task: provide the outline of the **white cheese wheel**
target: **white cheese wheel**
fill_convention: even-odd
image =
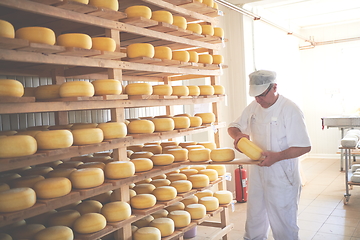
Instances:
[[[208,54],[200,54],[199,57],[199,63],[210,64],[212,64],[213,63],[213,59],[212,55]]]
[[[116,43],[114,39],[107,37],[94,37],[90,40],[92,40],[92,45],[91,49],[98,50],[102,51],[115,52],[116,48]],[[106,1],[101,1],[104,2],[108,2]]]
[[[131,160],[130,161],[134,164],[135,168],[135,172],[142,172],[151,170],[153,167],[153,163],[150,159],[146,158],[136,158]]]
[[[201,162],[208,161],[210,160],[210,156],[211,150],[206,148],[202,148],[204,149],[194,149],[190,150],[188,156],[190,161],[193,162]]]
[[[150,19],[152,14],[152,12],[150,8],[146,6],[140,5],[133,5],[135,6],[131,6],[125,9],[125,13],[127,14],[127,18],[142,17],[148,19]]]
[[[187,180],[187,176],[185,174],[181,173],[171,173],[167,175],[167,179],[171,181],[171,182],[181,180]]]
[[[99,128],[87,128],[83,129],[78,129],[72,130],[73,137],[74,141],[73,145],[83,145],[100,143],[102,142],[104,138],[103,131]]]
[[[213,64],[222,64],[223,62],[223,56],[221,55],[212,55],[213,59]]]
[[[197,34],[201,34],[202,32],[202,28],[200,24],[196,23],[189,23],[188,25],[187,23],[187,27],[186,29],[193,32]]]
[[[110,9],[114,11],[118,11],[119,7],[119,3],[118,0],[109,0],[105,1],[101,0],[89,0],[89,3],[87,4],[97,7]]]
[[[181,173],[185,174],[187,177],[188,178],[190,176],[198,173],[198,170],[196,169],[184,169],[180,171],[182,172]]]
[[[226,162],[234,160],[235,156],[235,151],[232,149],[234,148],[224,147],[222,148],[217,148],[212,150],[210,156],[211,160],[215,162]]]
[[[213,169],[217,171],[219,176],[222,176],[226,174],[226,169],[225,165],[216,165],[213,164],[209,165],[205,168],[209,169]]]
[[[168,201],[173,199],[177,196],[177,192],[176,188],[175,188],[171,186],[162,186],[155,188],[152,193],[156,198],[159,201]]]
[[[105,165],[105,170],[104,168],[105,176],[106,178],[113,179],[120,179],[130,177],[134,175],[135,173],[135,166],[133,162],[129,161],[113,161],[115,162],[110,162]]]
[[[155,132],[171,131],[174,130],[175,126],[175,122],[174,121],[172,118],[155,118],[151,120],[154,123],[155,127]]]
[[[36,233],[33,238],[35,240],[72,240],[74,239],[74,235],[72,229],[66,226],[51,226],[53,227],[48,227]]]
[[[204,205],[206,207],[206,211],[208,212],[210,211],[214,211],[219,208],[219,202],[218,198],[209,196],[207,197],[201,197],[203,198],[199,199],[199,203]]]
[[[212,169],[204,169],[202,170],[201,171],[200,169],[199,174],[204,174],[208,176],[210,181],[212,181],[210,182],[214,181],[218,179],[218,174],[216,170]]]
[[[33,239],[34,235],[42,230],[46,229],[44,228],[46,227],[42,224],[24,224],[24,225],[17,227],[11,231],[11,234],[14,239]]]
[[[152,152],[148,151],[142,151],[140,152],[135,152],[131,154],[130,159],[141,158],[151,158],[154,154]]]
[[[43,85],[35,88],[34,93],[35,98],[38,100],[53,99],[60,98],[60,89],[61,85]]]
[[[64,196],[70,193],[72,187],[71,183],[69,179],[64,177],[59,177],[57,178],[50,178],[42,180],[34,184],[33,189],[35,190],[37,198],[41,198],[46,199],[60,197]]]
[[[71,173],[69,177],[74,188],[83,189],[95,187],[100,186],[104,181],[104,172],[102,169],[98,168],[86,168],[82,169],[79,169]]]
[[[164,46],[157,46],[155,47],[154,48],[155,52],[154,54],[154,58],[165,59],[171,60],[172,58],[172,51],[170,47]]]
[[[151,19],[160,22],[164,22],[169,24],[173,24],[173,16],[171,12],[162,10],[157,10],[159,11],[152,11],[152,14]]]
[[[174,25],[180,28],[180,29],[184,29],[185,30],[187,26],[187,21],[185,17],[179,16],[173,16],[173,25]]]
[[[115,79],[99,79],[91,82],[92,85],[93,83],[94,89],[94,95],[98,96],[105,95],[118,95],[122,93],[122,86],[120,81]]]
[[[151,182],[151,184],[155,186],[156,187],[165,186],[169,186],[171,183],[171,181],[167,179],[153,179]]]
[[[125,123],[123,122],[109,122],[105,123],[100,123],[96,126],[99,128],[103,131],[104,139],[106,140],[110,139],[121,138],[126,137],[127,133],[127,127]]]
[[[188,96],[189,94],[189,90],[187,86],[179,85],[181,86],[172,86],[172,95],[177,96]]]
[[[153,45],[149,43],[135,43],[128,45],[126,49],[127,53],[127,57],[129,58],[146,57],[153,58],[155,54],[155,50]],[[128,93],[127,89],[126,92]]]
[[[31,155],[37,152],[37,143],[34,137],[27,135],[15,135],[13,136],[9,136],[1,138],[0,139],[0,158],[19,157]]]
[[[91,97],[93,96],[95,92],[94,87],[90,82],[86,81],[72,81],[70,82],[66,82],[62,84],[61,85],[59,91],[60,96],[63,97]]]
[[[158,228],[154,227],[143,227],[136,230],[133,235],[133,240],[161,240],[161,232]]]
[[[214,192],[214,195],[213,196],[217,198],[219,200],[219,204],[228,204],[232,202],[233,198],[232,192],[227,190],[221,190]]]
[[[128,132],[132,134],[138,134],[153,133],[155,130],[155,126],[153,122],[149,120],[136,120],[130,122],[127,127],[128,127]]]
[[[213,196],[213,192],[211,190],[207,189],[204,190],[200,191],[199,191],[195,193],[195,196],[197,196],[199,200],[200,199],[203,197],[211,196],[211,197]]]
[[[192,204],[194,204],[198,203],[198,198],[194,195],[189,197],[188,197],[184,199],[181,201],[184,205],[185,206]]]
[[[214,123],[216,119],[215,114],[211,112],[207,112],[209,113],[196,113],[195,116],[198,116],[202,118],[202,122],[205,124],[207,124]]]
[[[153,153],[154,154],[158,154],[162,153],[162,149],[161,145],[157,144],[145,144],[142,149],[144,151],[149,151]]]
[[[224,38],[224,30],[220,27],[214,27],[214,36],[217,36],[221,38]]]
[[[9,183],[12,189],[13,188],[17,188],[28,187],[32,188],[34,185],[36,183],[40,181],[45,179],[46,178],[41,175],[28,175],[30,176],[25,176],[11,180]]]
[[[196,144],[201,145],[202,145],[206,148],[207,148],[211,150],[216,149],[216,144],[213,142],[199,142]]]
[[[67,148],[71,146],[72,146],[74,140],[73,139],[73,134],[68,130],[50,130],[46,131],[42,131],[37,134],[36,134],[35,138],[37,142],[38,149],[46,149],[44,150],[50,149],[54,149]]]
[[[193,188],[201,188],[209,186],[210,181],[208,176],[204,174],[195,174],[188,177],[188,180],[192,182]]]
[[[183,117],[174,117],[172,118],[174,122],[175,126],[175,129],[185,129],[190,127],[190,121],[189,117],[185,117],[185,116]]]
[[[164,84],[160,85],[154,85],[152,86],[153,90],[152,94],[155,95],[168,96],[172,95],[172,91],[173,91],[171,86],[167,84]]]
[[[170,212],[168,216],[170,218],[174,221],[175,227],[176,228],[180,228],[188,226],[191,222],[191,217],[190,213],[184,210],[176,210],[171,212]]]
[[[152,156],[151,159],[152,160],[154,165],[156,166],[160,166],[169,165],[173,163],[175,158],[174,157],[172,154],[156,154]]]
[[[116,222],[121,221],[127,219],[131,216],[131,207],[128,203],[120,201],[114,201],[116,202],[112,202],[105,204],[101,210],[101,214],[105,217],[108,222]]]
[[[174,233],[175,229],[175,225],[174,221],[170,218],[164,217],[160,218],[158,218],[151,221],[149,225],[150,227],[154,227],[160,230],[161,234],[161,237],[165,237],[170,235]]]
[[[200,94],[200,90],[199,86],[194,85],[190,85],[188,86],[187,86],[189,90],[189,96],[199,96]]]
[[[25,39],[33,43],[41,43],[45,44],[54,45],[56,41],[56,37],[54,31],[49,28],[41,27],[22,27],[24,28],[17,29],[15,33],[15,38]]]
[[[86,214],[87,213],[100,213],[101,210],[103,206],[101,202],[97,200],[90,199],[88,200],[83,201],[76,206],[75,209],[77,211],[82,215]]]
[[[46,222],[47,226],[66,226],[71,228],[73,225],[76,219],[80,217],[81,215],[78,211],[71,209],[66,209],[68,210],[63,210],[49,215],[49,216]]]
[[[195,51],[188,51],[190,56],[189,62],[191,62],[198,63],[199,57],[198,58],[198,53]]]
[[[200,93],[200,95],[214,95],[214,87],[211,85],[199,85]]]
[[[138,194],[130,199],[130,203],[132,208],[140,209],[144,209],[152,207],[156,204],[156,198],[154,195],[150,194]]]
[[[190,58],[190,55],[188,51],[184,50],[185,51],[173,51],[172,54],[172,60],[177,60],[183,62],[189,62]]]
[[[62,34],[57,37],[57,44],[61,46],[68,47],[73,47],[87,49],[91,49],[92,47],[92,40],[90,36],[86,34],[80,33],[64,33],[66,34]]]
[[[200,219],[204,217],[205,217],[206,213],[206,207],[202,204],[190,204],[185,207],[185,211],[189,212],[191,216],[191,219],[195,220]]]
[[[9,22],[4,20],[0,20],[0,37],[13,38],[15,37],[15,31],[13,25]]]
[[[155,189],[156,188],[153,184],[149,183],[139,183],[141,184],[137,184],[132,188],[136,193],[137,194],[148,194],[152,193]]]
[[[83,234],[87,234],[96,232],[101,230],[105,228],[106,226],[106,218],[102,215],[98,213],[87,213],[78,218],[74,223],[74,224],[73,228],[75,232]]]
[[[185,207],[184,203],[180,202],[175,202],[177,203],[171,204],[172,205],[166,207],[166,209],[169,213],[176,210],[184,210],[185,208]]]
[[[208,35],[213,36],[214,34],[214,27],[210,25],[201,25],[202,29],[202,34],[204,35]]]
[[[177,192],[180,193],[184,193],[190,191],[192,188],[192,183],[188,180],[179,180],[171,182],[171,186],[175,188],[176,188]]]
[[[36,194],[34,190],[30,188],[14,188],[4,191],[0,192],[0,212],[11,212],[23,210],[31,207],[35,204],[36,200]]]

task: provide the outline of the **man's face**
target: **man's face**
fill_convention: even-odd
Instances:
[[[265,108],[269,108],[271,106],[276,102],[278,95],[276,91],[277,84],[271,84],[263,93],[255,97],[256,102],[261,105],[261,107]]]

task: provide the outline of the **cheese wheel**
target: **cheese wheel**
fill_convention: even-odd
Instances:
[[[15,135],[19,132],[13,130],[10,130],[6,131],[0,131],[0,136],[3,137],[14,135]]]
[[[105,228],[106,224],[106,218],[102,215],[98,213],[87,213],[78,218],[74,223],[73,228],[75,232],[83,234],[87,234],[96,232],[101,230]]]
[[[37,152],[37,143],[34,137],[27,135],[15,135],[13,136],[9,136],[2,138],[0,138],[0,158],[19,157],[31,155]]]
[[[167,179],[171,181],[171,182],[181,180],[187,180],[187,176],[185,174],[181,173],[172,173],[168,175],[167,174]]]
[[[204,174],[208,176],[210,181],[212,181],[210,182],[214,181],[218,179],[218,174],[216,170],[212,169],[204,169],[202,170],[201,171],[200,169],[199,174]]]
[[[177,96],[188,96],[189,94],[189,90],[187,86],[179,85],[181,86],[172,86],[172,95]]]
[[[216,9],[218,9],[218,5],[217,2],[214,2],[213,4],[213,8]]]
[[[188,85],[189,92],[189,96],[199,96],[200,94],[200,90],[199,86],[194,85],[190,85],[189,87]]]
[[[88,4],[89,2],[89,0],[75,0],[73,1],[78,2],[84,4]]]
[[[194,169],[198,171],[205,169],[206,169],[206,166],[204,165],[193,165],[192,167],[191,165],[189,169]]]
[[[212,55],[213,59],[213,64],[222,64],[223,62],[223,56],[221,55]]]
[[[24,93],[24,87],[21,82],[11,79],[0,79],[0,96],[20,97],[22,97]]]
[[[177,210],[170,212],[168,216],[170,218],[174,221],[175,228],[180,228],[188,226],[191,222],[191,217],[190,213],[184,210]]]
[[[99,79],[91,82],[93,84],[94,88],[94,95],[98,96],[105,95],[118,95],[122,93],[122,86],[120,81],[115,79]]]
[[[213,7],[214,3],[214,0],[203,0],[202,3],[210,7]]]
[[[216,144],[213,142],[199,142],[196,144],[200,145],[204,146],[204,147],[209,149],[211,150],[216,149]]]
[[[212,150],[210,156],[212,161],[217,162],[226,162],[234,160],[235,156],[235,152],[232,148],[226,147],[222,148],[217,148]]]
[[[199,56],[199,63],[210,64],[214,63],[213,62],[213,58],[212,55],[208,54],[202,54],[200,55]]]
[[[169,96],[172,94],[172,90],[173,91],[171,86],[166,84],[162,84],[164,85],[154,85],[152,86],[153,90],[152,94],[154,95]]]
[[[198,203],[198,198],[194,195],[189,197],[188,197],[184,199],[181,201],[184,205],[185,206],[192,204],[194,204]]]
[[[185,142],[180,142],[179,145],[180,146],[183,148],[186,148],[186,146],[191,145],[195,145],[198,143],[194,141],[187,141]]]
[[[13,38],[15,37],[15,31],[13,26],[10,22],[3,20],[0,19],[0,37]]]
[[[148,194],[152,193],[155,189],[156,188],[153,184],[149,183],[140,183],[142,184],[137,184],[132,188],[136,193],[137,194]]]
[[[202,145],[188,145],[190,146],[186,146],[186,149],[190,151],[190,150],[197,149],[204,149],[206,148]]]
[[[216,119],[215,114],[211,112],[207,112],[209,113],[198,113],[194,115],[197,116],[198,116],[202,118],[202,121],[205,125],[206,124],[214,123]]]
[[[244,137],[240,139],[237,144],[237,148],[243,153],[251,159],[254,160],[259,160],[262,156],[262,149],[255,144],[247,138]],[[1,142],[1,138],[0,140]]]
[[[174,199],[177,195],[177,191],[175,187],[171,186],[161,186],[156,188],[155,188],[152,193],[156,198],[159,201],[168,201]]]
[[[120,179],[130,177],[134,175],[135,173],[135,166],[133,162],[129,161],[113,161],[115,162],[110,162],[105,165],[105,169],[104,170],[106,178],[113,179]]]
[[[190,62],[198,63],[199,57],[198,58],[198,53],[195,51],[188,51],[189,53],[190,58],[189,61]]]
[[[206,213],[206,207],[202,204],[190,204],[185,207],[185,211],[189,212],[191,216],[191,219],[195,220],[200,219],[204,217],[205,217]]]
[[[180,171],[182,172],[181,173],[185,174],[187,178],[190,176],[198,173],[198,170],[196,169],[184,169]]]
[[[11,234],[14,239],[33,239],[34,235],[42,230],[46,229],[44,228],[46,227],[42,224],[27,224],[17,227],[11,231]]]
[[[90,36],[86,34],[80,33],[64,33],[66,34],[62,34],[57,37],[57,44],[61,46],[68,47],[73,47],[87,49],[91,49],[92,47],[92,40]]]
[[[89,0],[89,2],[88,4],[96,7],[105,8],[115,11],[118,11],[119,7],[119,3],[118,0],[109,0],[105,1],[101,0]]]
[[[190,162],[201,162],[208,161],[210,160],[210,156],[211,150],[206,148],[202,148],[204,149],[194,149],[190,150],[188,155]]]
[[[161,179],[166,179],[166,174],[162,174],[152,177],[152,180]]]
[[[71,126],[71,130],[79,129],[90,128],[96,128],[98,125],[98,123],[75,123]]]
[[[185,51],[173,51],[172,54],[172,60],[177,60],[183,62],[189,62],[190,58],[190,55],[188,51],[184,50]]]
[[[221,176],[225,175],[226,171],[226,169],[225,165],[218,165],[210,164],[212,165],[208,165],[207,168],[208,169],[213,169],[217,171],[219,176]]]
[[[184,203],[180,202],[175,202],[177,203],[171,204],[172,205],[166,207],[166,209],[169,213],[176,210],[184,210],[185,208],[185,207]]]
[[[201,25],[202,29],[202,34],[204,35],[208,35],[213,36],[214,34],[214,30],[213,26],[209,25]]]
[[[154,195],[150,194],[138,194],[130,199],[130,203],[133,208],[140,209],[144,209],[152,207],[156,204],[156,198]]]
[[[151,182],[151,184],[155,186],[156,187],[165,186],[169,186],[171,183],[171,181],[167,179],[153,179]]]
[[[33,238],[35,240],[60,240],[58,239],[65,240],[72,240],[74,239],[74,235],[72,229],[66,226],[53,226],[42,230],[36,233]]]
[[[139,152],[133,152],[135,153],[131,154],[130,159],[141,158],[151,158],[154,154],[152,152],[148,151],[143,151]]]
[[[172,118],[155,118],[151,120],[154,123],[155,127],[155,132],[171,131],[174,130],[175,126],[175,122],[174,121]]]
[[[150,19],[152,14],[152,12],[150,8],[146,6],[138,5],[133,5],[135,6],[131,6],[125,9],[125,13],[127,14],[127,18],[142,17],[148,19]]]
[[[13,188],[8,190],[0,192],[0,212],[11,212],[23,210],[31,207],[35,204],[36,200],[36,194],[34,190],[30,188]]]
[[[48,226],[66,226],[71,228],[73,225],[76,219],[80,217],[81,215],[78,211],[71,209],[66,209],[68,210],[64,210],[51,214],[48,218],[46,222]]]
[[[148,216],[142,218],[133,223],[133,225],[134,225],[139,228],[145,227],[149,226],[150,222],[154,220],[154,217],[152,215],[148,215]]]
[[[114,201],[116,202],[112,202],[105,204],[101,210],[101,214],[105,217],[108,222],[116,222],[121,221],[127,219],[131,216],[131,208],[129,204],[125,202],[119,201]]]
[[[202,28],[200,24],[196,23],[189,23],[188,25],[187,23],[187,27],[186,29],[193,32],[193,33],[200,34],[202,33]]]
[[[94,87],[90,82],[84,81],[73,81],[71,82],[66,82],[62,84],[61,85],[59,91],[60,96],[63,97],[91,97],[93,96],[95,92]]]
[[[42,131],[38,130],[26,130],[24,131],[20,131],[15,134],[16,135],[29,135],[33,137],[40,132]]]
[[[180,28],[180,29],[184,29],[185,30],[187,26],[187,21],[185,17],[179,16],[173,16],[173,25],[174,25]]]
[[[152,156],[151,159],[152,160],[154,165],[156,166],[160,166],[169,165],[173,163],[174,161],[174,156],[170,154],[156,154]]]
[[[200,95],[214,95],[214,87],[211,85],[200,85],[199,87],[200,91]]]
[[[17,188],[28,187],[33,188],[34,184],[40,181],[45,179],[46,178],[41,175],[28,175],[30,176],[25,176],[18,178],[14,179],[9,183],[12,189],[13,188]]]
[[[160,154],[162,151],[162,147],[158,144],[151,144],[149,145],[145,144],[142,149],[144,151],[149,151],[153,153],[154,154]]]
[[[153,163],[150,159],[146,158],[138,158],[130,160],[134,165],[135,167],[135,172],[142,172],[151,170],[153,167]]]
[[[4,183],[0,183],[0,192],[2,192],[10,189],[10,186],[8,184]],[[170,185],[170,180],[169,183]]]
[[[38,149],[46,149],[44,150],[50,149],[54,149],[67,148],[71,146],[72,146],[74,140],[73,139],[73,134],[68,130],[51,130],[47,131],[42,131],[37,134],[36,134],[35,138],[37,142]]]
[[[161,234],[161,237],[165,237],[170,235],[174,233],[175,229],[175,224],[173,220],[169,218],[164,217],[162,218],[158,218],[151,221],[149,225],[150,227],[154,227],[160,230]]]
[[[37,175],[45,175],[49,172],[53,170],[54,169],[48,166],[36,166],[31,168],[30,168],[22,171],[21,174],[22,176]]]
[[[101,123],[96,126],[101,129],[103,133],[105,141],[106,140],[110,139],[121,138],[126,137],[127,133],[127,127],[125,123],[123,122],[109,122],[105,123]]]
[[[188,160],[188,150],[186,149],[170,149],[169,148],[168,153],[173,155],[174,157],[174,162],[179,162]]]
[[[176,129],[185,129],[190,127],[190,121],[189,117],[173,117],[172,119],[174,120],[175,128]]]
[[[62,85],[43,85],[35,88],[34,93],[35,98],[38,100],[53,99],[60,98],[60,86]]]
[[[199,197],[197,198],[199,199],[203,198],[201,197],[213,196],[213,192],[211,190],[207,189],[201,191],[198,191],[196,194],[195,192],[195,196]]]
[[[61,197],[66,195],[70,193],[72,187],[71,183],[69,179],[64,177],[60,177],[56,178],[50,178],[42,180],[34,184],[33,189],[34,189],[36,193],[36,197],[45,199]]]
[[[153,92],[152,85],[151,85],[148,83],[131,83],[127,85],[126,84],[125,90],[128,95],[151,95]]]
[[[102,169],[98,168],[86,168],[82,169],[79,169],[71,173],[69,177],[74,188],[83,189],[95,187],[100,186],[104,181],[104,172]]]
[[[210,181],[208,176],[204,174],[195,174],[188,177],[188,180],[192,182],[193,188],[201,188],[209,186]]]
[[[138,152],[142,151],[142,147],[145,145],[142,144],[137,144],[128,146],[127,147],[128,150],[132,150],[134,152]]]
[[[4,233],[0,233],[0,240],[13,240],[13,238],[8,234]]]
[[[181,149],[181,147],[179,146],[167,146],[162,148],[162,153],[166,154],[170,154],[168,151],[172,149]]]
[[[217,198],[219,200],[219,204],[228,204],[232,202],[233,198],[232,192],[227,190],[221,190],[214,192],[214,195],[213,196]]]
[[[161,232],[158,228],[154,227],[142,227],[135,231],[133,235],[133,240],[161,240]]]
[[[155,50],[154,57],[154,58],[165,59],[171,60],[172,58],[172,51],[170,47],[164,46],[158,46],[154,47],[154,52]]]
[[[224,30],[222,28],[218,27],[214,27],[214,36],[221,37],[219,38],[224,38]]]
[[[74,141],[73,145],[83,145],[100,143],[102,142],[104,138],[103,131],[99,128],[87,128],[83,129],[78,129],[72,130],[73,137]]]
[[[162,10],[157,10],[159,11],[152,11],[152,14],[151,19],[160,22],[164,22],[169,24],[173,24],[173,16],[171,12]]]
[[[15,33],[15,37],[18,38],[28,40],[29,42],[36,43],[41,43],[45,44],[54,45],[56,41],[56,37],[54,31],[49,28],[41,27],[22,27],[24,28],[17,29]]]
[[[89,200],[83,201],[75,207],[76,212],[77,211],[82,215],[86,214],[87,213],[100,213],[101,210],[103,206],[102,203],[96,200],[91,199]]]
[[[204,205],[206,207],[206,211],[208,212],[210,211],[214,211],[219,208],[219,200],[215,197],[207,196],[209,197],[201,197],[203,198],[199,199],[199,203]]]
[[[135,43],[128,45],[126,49],[127,55],[128,58],[132,58],[145,57],[153,58],[155,54],[155,50],[153,45],[149,43]],[[128,93],[127,90],[126,92]]]
[[[171,186],[175,188],[176,189],[178,193],[184,193],[190,191],[192,188],[192,183],[188,180],[179,180],[171,182]]]

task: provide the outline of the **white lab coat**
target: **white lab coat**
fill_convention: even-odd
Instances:
[[[269,167],[262,167],[255,165],[250,166],[249,178],[247,212],[246,231],[244,239],[249,240],[266,240],[268,236],[269,227],[271,227],[275,240],[298,240],[297,210],[301,187],[298,158],[294,158],[280,161]],[[284,97],[280,95],[278,99],[271,107],[264,109],[255,101],[247,106],[240,117],[234,122],[229,125],[229,127],[237,127],[244,133],[250,135],[250,139],[262,149],[277,152],[282,151],[290,147],[306,147],[310,146],[310,142],[304,121],[303,114],[296,104]]]

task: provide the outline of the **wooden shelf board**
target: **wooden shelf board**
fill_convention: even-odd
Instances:
[[[96,11],[97,9],[97,7],[86,4],[81,3],[79,2],[67,0],[63,0],[53,5],[59,8],[77,12],[78,13],[82,13],[84,14]]]
[[[28,40],[16,38],[10,38],[0,37],[0,49],[15,49],[27,47],[31,44],[30,43]]]
[[[29,208],[19,211],[7,213],[1,213],[2,219],[2,221],[0,221],[0,227],[8,225],[8,224],[23,220],[24,219],[26,218],[35,216],[39,214],[47,211],[47,208],[45,204],[41,203],[35,203],[35,205]]]
[[[165,207],[168,206],[172,205],[173,204],[178,202],[183,199],[182,197],[178,196],[174,198],[174,199],[166,201],[159,201],[158,199],[157,204],[161,204],[165,206]]]
[[[0,103],[18,103],[31,102],[35,102],[35,97],[18,97],[4,96],[0,96]]]
[[[97,8],[97,10],[87,13],[87,15],[98,17],[110,20],[114,20],[115,21],[126,18],[127,15],[125,13],[104,8]]]
[[[58,55],[72,56],[81,57],[88,57],[101,55],[101,51],[100,50],[86,49],[74,47],[67,47],[66,46],[65,51],[56,53]]]
[[[121,22],[122,22],[132,25],[140,27],[150,27],[155,26],[159,23],[158,22],[154,20],[141,17],[133,17],[131,18],[126,18],[121,20]]]
[[[143,215],[148,215],[164,208],[164,205],[162,204],[154,204],[156,205],[150,208],[142,209],[135,209],[133,208],[132,210],[133,214],[140,215],[145,216]]]
[[[105,228],[99,231],[89,234],[83,234],[77,233],[75,232],[74,240],[89,240],[98,239],[103,236],[107,234],[112,231],[113,231],[113,226],[109,225],[106,225]]]
[[[159,95],[129,95],[128,98],[130,100],[142,100],[155,99],[159,99]]]
[[[92,197],[108,191],[110,191],[114,189],[112,184],[106,182],[101,185],[96,187],[85,189],[75,189],[74,191],[78,192],[83,199]]]
[[[75,191],[73,191],[68,194],[64,196],[56,198],[48,199],[39,199],[38,198],[37,203],[41,203],[46,205],[49,209],[55,209],[75,202],[81,200],[80,195],[80,193]]]
[[[21,51],[34,52],[46,54],[53,54],[62,52],[66,51],[66,48],[62,46],[45,44],[39,43],[29,43],[29,46],[28,46],[17,48],[17,50]]]
[[[113,52],[105,51],[101,51],[99,55],[88,56],[91,58],[100,59],[118,60],[117,59],[125,58],[127,55],[126,53],[120,52]]]

